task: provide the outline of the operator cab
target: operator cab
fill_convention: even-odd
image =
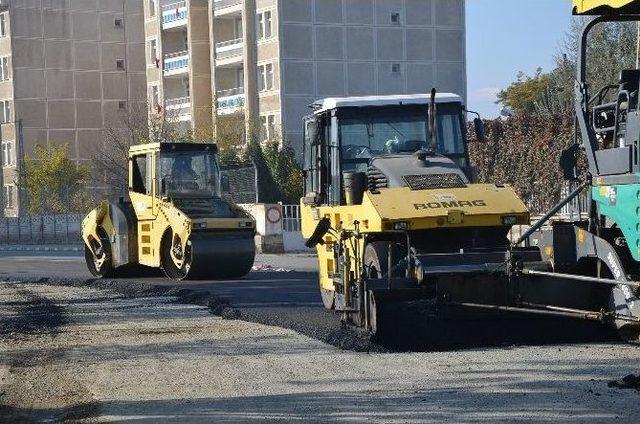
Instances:
[[[625,174],[638,171],[637,145],[640,132],[639,105],[638,100],[640,81],[640,70],[634,69],[622,70],[617,84],[608,85],[600,89],[594,98],[590,116],[591,126],[596,136],[595,157],[598,168],[598,175],[612,175]]]
[[[221,218],[232,217],[233,213],[228,203],[221,198],[221,183],[222,179],[218,159],[218,152],[216,144],[194,143],[160,143],[155,145],[144,145],[132,148],[130,162],[131,170],[130,191],[134,194],[150,196],[148,204],[154,204],[156,198],[163,200],[160,204],[170,202],[184,213],[196,218],[204,216],[209,216]]]
[[[461,98],[454,94],[438,93],[434,98],[436,113],[435,127],[437,134],[432,137],[429,113],[432,99],[429,95],[372,96],[368,97],[327,98],[313,104],[314,112],[304,119],[304,155],[305,187],[308,203],[337,205],[348,204],[345,193],[345,185],[351,185],[355,177],[361,177],[363,184],[373,191],[383,187],[400,187],[409,185],[406,176],[445,174],[459,184],[466,184],[472,179],[465,133],[465,115]]]

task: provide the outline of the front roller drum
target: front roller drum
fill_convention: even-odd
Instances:
[[[163,244],[162,261],[165,274],[169,277],[177,280],[192,279],[211,279],[215,280],[240,278],[250,273],[255,257],[255,244],[253,234],[249,232],[240,233],[204,232],[202,233],[192,233],[183,251],[167,239]]]

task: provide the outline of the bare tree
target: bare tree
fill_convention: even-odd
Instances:
[[[182,131],[173,116],[166,113],[149,115],[147,103],[130,103],[126,110],[122,111],[114,122],[105,128],[103,135],[103,144],[94,154],[92,158],[92,178],[96,184],[106,186],[109,196],[123,195],[128,189],[128,154],[130,146],[149,143],[175,141],[192,141],[192,134],[188,131]]]

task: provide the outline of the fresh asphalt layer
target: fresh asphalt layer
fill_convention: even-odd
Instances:
[[[305,254],[271,255],[258,255],[255,264],[256,270],[240,280],[175,282],[158,274],[96,282],[86,269],[84,258],[79,252],[16,252],[0,251],[0,280],[31,280],[46,279],[48,283],[91,285],[95,287],[121,289],[128,286],[141,288],[128,291],[132,295],[152,295],[158,293],[148,290],[152,287],[162,290],[177,290],[181,289],[214,297],[231,306],[234,311],[231,317],[253,322],[287,328],[345,349],[362,350],[404,350],[418,351],[515,344],[539,344],[598,341],[613,341],[612,333],[599,324],[574,320],[531,317],[518,314],[479,317],[476,313],[469,318],[452,320],[434,313],[432,305],[421,302],[390,307],[384,313],[385,324],[380,335],[375,338],[364,332],[343,324],[339,315],[322,307],[316,274],[317,260],[313,255]]]

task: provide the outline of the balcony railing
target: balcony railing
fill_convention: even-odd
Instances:
[[[191,100],[189,96],[185,97],[169,99],[165,100],[165,110],[174,114],[177,116],[187,115],[191,113]]]
[[[186,20],[187,16],[187,6],[186,1],[180,1],[173,3],[162,6],[162,20],[163,24],[168,24],[176,22],[182,20]]]
[[[189,65],[189,55],[187,50],[182,51],[164,55],[164,72],[170,72],[178,70],[182,68],[187,68]]]
[[[215,44],[216,52],[216,58],[220,59],[224,59],[242,55],[244,43],[243,42],[243,38],[238,38],[236,39],[228,40],[223,42],[219,42]]]
[[[220,10],[225,8],[243,4],[242,3],[242,0],[215,0],[214,3],[214,10]]]
[[[233,89],[217,91],[217,108],[220,113],[231,112],[236,109],[243,107],[245,102],[244,87],[231,88]]]

